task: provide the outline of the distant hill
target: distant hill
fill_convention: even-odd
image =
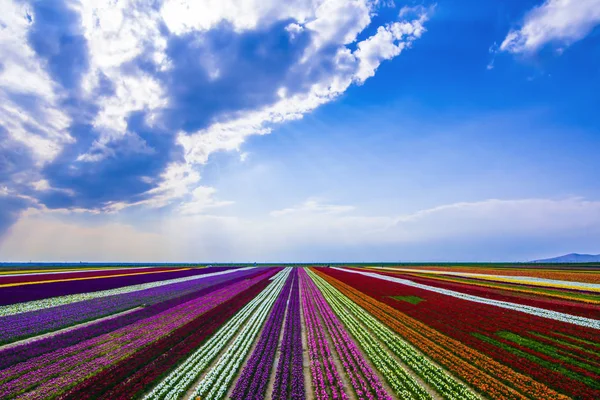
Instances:
[[[537,263],[587,263],[600,262],[600,254],[596,255],[586,254],[571,253],[557,257],[531,261]]]

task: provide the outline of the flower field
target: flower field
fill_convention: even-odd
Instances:
[[[341,267],[244,266],[240,267],[124,267],[52,268],[0,270],[0,399],[296,399],[372,399],[458,400],[497,399],[600,399],[600,270],[590,267],[536,267],[521,266]]]

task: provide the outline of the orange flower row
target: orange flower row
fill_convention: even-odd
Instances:
[[[540,269],[496,268],[470,267],[447,267],[423,266],[418,268],[402,267],[404,269],[414,269],[416,273],[421,269],[431,270],[443,272],[469,273],[473,273],[489,275],[520,276],[525,276],[549,279],[592,283],[600,283],[600,273],[590,271],[574,270],[570,271],[562,270]],[[395,268],[390,268],[389,271],[393,272]]]
[[[353,301],[369,312],[432,359],[454,373],[475,389],[493,399],[517,399],[538,398],[564,400],[570,399],[525,375],[521,374],[460,342],[446,336],[428,326],[381,302],[322,272],[314,270],[316,273]]]

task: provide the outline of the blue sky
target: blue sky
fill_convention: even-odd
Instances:
[[[1,1],[0,6],[0,258],[9,261],[411,261],[470,261],[527,260],[569,252],[600,253],[600,158],[600,99],[600,0],[495,0],[397,1],[333,0],[276,2],[251,0],[187,1]]]

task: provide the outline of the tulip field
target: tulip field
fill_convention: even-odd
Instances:
[[[474,400],[479,399],[600,399],[600,268],[572,265],[547,266],[535,265],[327,266],[126,266],[53,266],[0,269],[0,399],[235,399],[420,399]]]

